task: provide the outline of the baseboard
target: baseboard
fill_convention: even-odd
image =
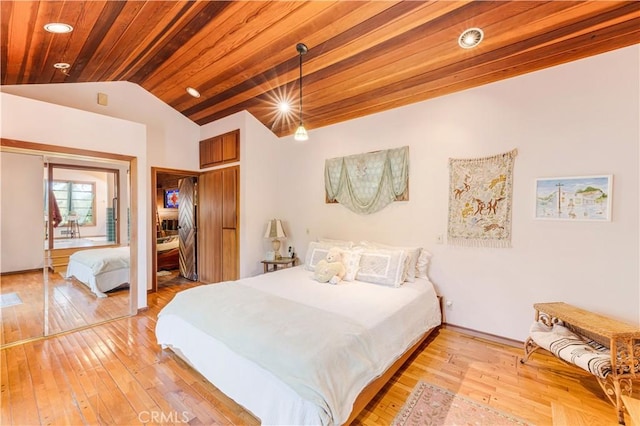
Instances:
[[[44,268],[45,267],[41,267],[32,269],[16,271],[4,272],[0,273],[0,276],[12,275],[17,274],[27,273],[39,271],[42,272]]]
[[[523,348],[524,342],[504,337],[467,328],[448,323],[446,323],[441,326],[446,329],[450,329],[458,332],[487,340],[493,342],[519,348]]]

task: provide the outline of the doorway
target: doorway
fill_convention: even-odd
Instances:
[[[152,195],[152,214],[151,223],[155,223],[155,231],[152,239],[153,269],[150,292],[156,292],[159,286],[169,282],[173,283],[191,281],[197,281],[197,202],[198,172],[151,167]]]

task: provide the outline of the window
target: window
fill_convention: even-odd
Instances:
[[[79,225],[82,226],[96,226],[95,215],[95,183],[91,182],[65,181],[53,180],[53,192],[55,196],[58,207],[63,218],[63,225],[67,223],[67,219],[70,214],[75,214]]]

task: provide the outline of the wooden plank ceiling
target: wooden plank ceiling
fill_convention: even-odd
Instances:
[[[299,58],[295,46],[303,41],[310,49],[303,59],[303,120],[308,130],[401,106],[634,44],[640,43],[640,2],[504,1],[332,1],[253,2],[181,1],[1,1],[1,85],[114,81],[134,82],[200,125],[246,109],[278,136],[291,134],[297,124]],[[470,27],[481,27],[486,39],[475,49],[462,49],[456,44],[460,33]],[[47,22],[65,22],[75,27],[69,34],[51,34],[42,29]],[[294,109],[288,114],[277,113],[278,100],[290,100]],[[184,91],[188,85],[200,90],[201,98],[193,98]],[[66,74],[53,68],[60,61],[72,65]]]

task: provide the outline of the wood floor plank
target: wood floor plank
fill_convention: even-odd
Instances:
[[[0,351],[0,424],[7,425],[12,424],[11,417],[11,409],[10,411],[11,404],[9,388],[9,379],[6,351]]]
[[[168,284],[149,296],[149,309],[137,315],[51,338],[0,350],[0,363],[2,387],[0,418],[1,424],[174,424],[211,425],[215,424],[258,425],[260,421],[221,392],[171,351],[157,346],[154,331],[158,312],[176,293],[197,283]],[[543,352],[535,353],[525,365],[519,363],[523,349],[487,340],[445,326],[435,332],[404,367],[400,369],[356,419],[353,424],[377,426],[391,423],[418,382],[422,380],[520,417],[538,425],[552,425],[552,404],[561,404],[565,411],[574,411],[587,418],[616,420],[615,411],[600,389],[594,377]],[[12,332],[2,325],[3,332]],[[640,390],[636,386],[635,397]]]
[[[70,401],[68,405],[68,409],[76,408],[80,417],[80,423],[85,424],[98,424],[98,419],[97,415],[90,402],[90,398],[86,393],[82,384],[81,379],[84,375],[82,370],[76,370],[71,367],[68,355],[64,350],[64,341],[67,340],[67,335],[60,339],[53,340],[57,345],[60,355],[58,359],[60,371],[64,372],[64,379],[68,386]],[[59,386],[64,389],[64,386]]]
[[[7,359],[8,383],[12,424],[21,425],[40,424],[40,419],[33,386],[30,369],[27,363],[24,347],[20,346],[12,348],[4,349]]]

